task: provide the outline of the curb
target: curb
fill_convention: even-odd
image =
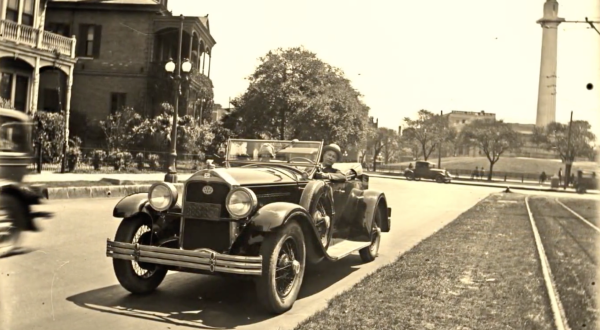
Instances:
[[[510,183],[502,184],[487,184],[473,183],[465,181],[452,180],[451,184],[464,185],[484,187],[503,188],[509,187],[512,190],[518,190],[540,191],[545,192],[570,193],[577,194],[576,191],[553,189],[549,188],[536,188],[529,186],[511,185]],[[387,174],[379,174],[375,173],[373,174],[367,173],[369,176],[386,178],[399,180],[403,180],[408,181],[403,177],[399,175]],[[598,192],[587,190],[586,194],[598,195]]]
[[[143,184],[141,185],[100,186],[82,187],[66,187],[44,188],[42,193],[47,200],[65,199],[92,198],[105,198],[124,197],[136,193],[147,193],[152,184]],[[180,194],[183,192],[183,183],[176,183],[175,186]]]

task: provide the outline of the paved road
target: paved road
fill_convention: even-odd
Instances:
[[[105,239],[114,236],[119,220],[112,218],[112,207],[118,199],[87,199],[51,201],[43,208],[58,212],[57,218],[42,223],[43,232],[27,234],[22,242],[33,251],[0,260],[0,329],[14,330],[55,329],[174,329],[289,329],[318,310],[326,306],[327,300],[356,283],[367,274],[388,263],[426,237],[438,230],[488,194],[499,189],[372,178],[371,187],[386,191],[393,209],[392,232],[383,235],[379,258],[374,263],[362,264],[358,255],[353,255],[335,264],[323,264],[307,273],[299,299],[291,311],[282,316],[271,317],[262,313],[255,299],[253,287],[249,284],[207,276],[178,273],[171,273],[155,293],[145,297],[133,297],[120,287],[114,276],[110,259],[105,257]]]

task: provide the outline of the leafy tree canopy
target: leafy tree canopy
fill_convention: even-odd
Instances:
[[[353,88],[340,70],[320,60],[315,54],[301,47],[280,49],[269,52],[260,59],[261,63],[249,78],[250,84],[245,93],[231,102],[237,108],[224,121],[225,125],[240,137],[253,138],[262,138],[267,137],[285,139],[323,140],[327,143],[338,143],[342,148],[359,143],[364,137],[369,108],[361,101],[359,92]]]

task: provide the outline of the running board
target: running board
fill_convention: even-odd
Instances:
[[[364,242],[350,241],[346,240],[346,241],[341,242],[332,246],[328,248],[327,253],[331,260],[336,261],[345,257],[354,252],[371,245],[371,242]]]

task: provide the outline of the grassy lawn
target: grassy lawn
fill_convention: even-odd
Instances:
[[[560,199],[560,203],[561,202],[584,218],[597,226],[598,227],[600,214],[599,213],[600,209],[597,201],[593,200],[575,199]]]
[[[322,329],[536,329],[553,329],[553,321],[523,195],[513,194],[495,194],[482,201],[439,232],[425,240],[394,262],[369,275],[354,287],[331,300],[328,307],[297,326],[295,330]]]
[[[563,176],[565,171],[565,165],[558,160],[546,159],[520,158],[515,158],[501,157],[498,162],[494,165],[494,171],[505,172],[528,173],[540,173],[544,171],[548,174],[557,174],[560,167],[563,169]],[[473,170],[476,166],[480,168],[482,166],[489,171],[489,162],[486,157],[448,157],[442,159],[442,167],[449,169],[456,169]],[[598,171],[599,167],[598,163],[589,162],[574,162],[573,166],[573,170],[580,169],[586,171]],[[437,158],[433,157],[428,160],[437,164]],[[406,166],[411,162],[397,163]]]
[[[597,321],[598,309],[597,303],[598,287],[595,282],[596,270],[598,262],[596,243],[599,234],[585,224],[550,198],[536,198],[530,200],[530,205],[539,230],[556,284],[571,329],[598,329]],[[582,214],[589,205],[580,199],[579,201],[570,201],[569,206],[576,212]]]

